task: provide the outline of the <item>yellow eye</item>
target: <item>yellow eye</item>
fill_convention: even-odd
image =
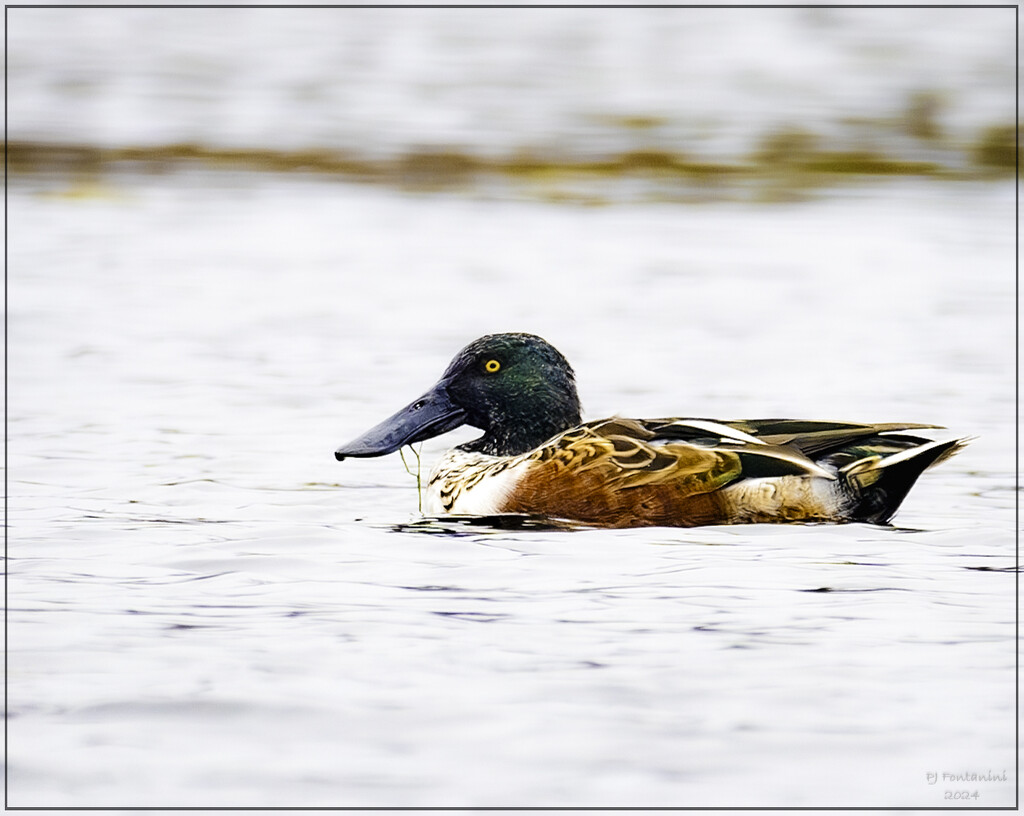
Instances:
[[[485,363],[484,368],[487,373],[495,373],[499,371],[501,367],[500,361],[494,359],[490,359]]]

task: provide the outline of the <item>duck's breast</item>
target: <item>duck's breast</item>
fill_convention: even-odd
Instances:
[[[523,473],[523,461],[521,457],[498,457],[452,449],[435,466],[430,474],[424,502],[424,512],[429,515],[452,513],[462,515],[491,515],[502,512]]]

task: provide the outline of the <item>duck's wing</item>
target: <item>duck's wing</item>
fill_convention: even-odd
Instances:
[[[611,418],[568,430],[516,461],[525,466],[502,512],[537,513],[615,527],[653,525],[689,526],[757,521],[887,520],[923,468],[943,460],[963,447],[963,439],[938,444],[906,432],[935,426],[908,424],[873,425],[789,420],[748,420],[732,422],[674,418],[651,420]],[[867,489],[884,478],[890,479],[877,496]],[[859,490],[850,493],[848,483],[853,478]],[[818,479],[794,479],[790,476],[810,476]]]
[[[797,449],[758,438],[742,430],[710,420],[683,420],[649,421],[615,417],[582,425],[557,437],[533,454],[538,464],[550,463],[551,468],[578,475],[598,470],[603,480],[617,490],[669,482],[685,492],[706,492],[720,488],[740,478],[759,476],[810,475],[831,479],[835,477]]]
[[[792,448],[816,462],[821,462],[837,455],[885,455],[930,442],[929,438],[907,433],[907,431],[941,429],[942,426],[916,423],[888,423],[872,424],[826,421],[786,419],[718,420],[670,418],[666,419],[644,420],[644,424],[659,436],[668,433],[690,434],[686,438],[695,444],[702,444],[701,428],[706,422],[726,428],[772,446]]]
[[[612,526],[637,526],[643,524],[703,524],[729,521],[728,510],[717,496],[721,490],[745,478],[808,475],[831,479],[836,477],[796,449],[768,443],[738,429],[708,420],[654,421],[614,418],[581,425],[560,435],[524,457],[524,471],[507,503],[504,512],[535,512]]]

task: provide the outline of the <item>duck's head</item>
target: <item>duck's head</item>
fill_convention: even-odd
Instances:
[[[336,450],[335,455],[339,461],[349,457],[372,457],[391,453],[406,445],[432,438],[462,425],[468,425],[483,430],[483,436],[460,447],[467,450],[502,456],[523,453],[580,422],[580,407],[572,368],[557,350],[540,337],[522,333],[504,333],[485,336],[471,343],[456,355],[437,384],[422,396],[361,436]]]

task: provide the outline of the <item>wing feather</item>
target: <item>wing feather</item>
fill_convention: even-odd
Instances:
[[[526,466],[501,511],[534,513],[575,519],[603,526],[640,526],[649,524],[694,525],[727,522],[738,517],[724,489],[748,479],[803,476],[834,480],[842,467],[873,457],[896,454],[926,441],[905,432],[937,426],[904,423],[864,424],[777,419],[723,421],[695,418],[631,419],[614,417],[575,427],[516,460]]]
[[[726,424],[751,434],[771,445],[794,447],[809,457],[821,457],[860,441],[884,434],[892,434],[907,430],[936,429],[942,426],[913,423],[892,423],[866,424],[780,419],[730,421]],[[930,440],[912,437],[920,442],[926,442]]]
[[[559,462],[566,470],[581,473],[597,470],[614,488],[623,489],[671,482],[685,493],[711,491],[743,477],[805,475],[834,479],[833,473],[822,468],[798,449],[770,443],[717,422],[705,420],[685,420],[651,421],[614,418],[583,425],[557,438],[533,454],[538,460]]]

